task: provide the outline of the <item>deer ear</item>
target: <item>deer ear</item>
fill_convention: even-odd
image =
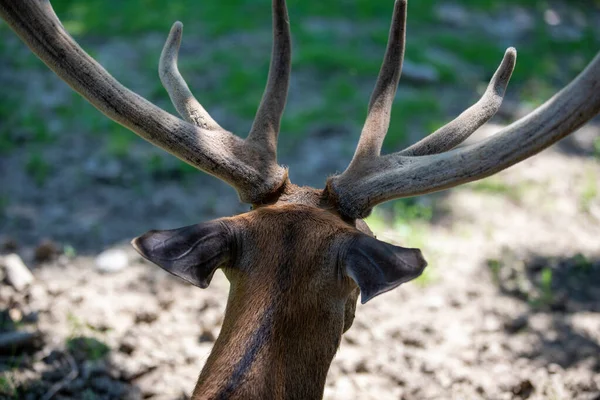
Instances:
[[[347,275],[353,279],[359,287],[361,292],[361,303],[363,304],[375,297],[419,276],[427,265],[419,249],[404,248],[386,243],[361,233],[354,238],[348,245],[344,261]]]
[[[134,248],[145,258],[171,273],[201,288],[207,288],[217,268],[225,265],[231,258],[231,248],[232,234],[223,221],[217,220],[172,230],[151,231],[135,239],[131,242]]]

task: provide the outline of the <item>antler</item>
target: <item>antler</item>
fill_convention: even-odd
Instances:
[[[281,114],[285,106],[290,66],[290,42],[289,27],[285,0],[273,0],[274,37],[273,56],[267,87],[252,130],[248,138],[244,140],[222,129],[209,115],[193,96],[177,69],[177,54],[181,37],[181,23],[175,23],[163,50],[159,69],[161,79],[178,111],[188,122],[179,119],[156,106],[123,86],[84,51],[65,30],[48,0],[0,0],[0,15],[36,55],[62,79],[108,117],[128,128],[143,138],[171,153],[190,164],[227,182],[237,190],[242,201],[250,203],[261,203],[274,193],[280,190],[287,180],[287,171],[278,165],[276,159],[276,142]]]
[[[195,98],[191,92],[187,84],[179,72],[177,63],[178,59],[178,54],[182,38],[183,24],[178,21],[173,24],[162,51],[159,62],[159,75],[161,82],[167,91],[175,108],[182,117],[189,122],[199,127],[210,130],[217,131],[223,130]]]
[[[393,97],[397,83],[397,76],[385,71],[400,71],[402,59],[388,54],[403,55],[404,41],[397,38],[403,31],[406,15],[406,0],[397,0],[387,53],[372,99],[368,117],[353,159],[348,168],[341,174],[330,178],[327,183],[327,189],[342,215],[349,218],[365,218],[375,205],[397,198],[415,196],[441,190],[486,177],[511,166],[539,152],[577,129],[600,112],[600,53],[596,56],[583,72],[566,87],[533,112],[503,129],[495,135],[472,145],[452,150],[495,114],[499,107],[516,61],[516,50],[509,48],[482,98],[474,105],[453,121],[409,148],[392,154],[380,156],[381,145],[388,128]],[[380,97],[385,100],[376,101]]]
[[[393,18],[385,56],[375,87],[370,100],[367,117],[352,163],[360,163],[361,160],[379,156],[386,133],[389,127],[391,110],[401,73],[405,48],[406,18],[406,0],[400,0],[395,3]]]

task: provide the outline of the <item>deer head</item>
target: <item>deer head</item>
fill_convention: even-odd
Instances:
[[[140,254],[168,271],[201,288],[207,288],[216,269],[221,268],[232,284],[222,330],[196,385],[195,398],[314,398],[322,395],[326,373],[344,331],[351,327],[359,291],[363,303],[420,275],[426,264],[419,250],[399,247],[376,240],[363,220],[375,205],[397,198],[425,194],[489,176],[535,154],[577,129],[600,112],[600,54],[574,81],[538,109],[489,138],[469,146],[454,149],[497,112],[516,62],[516,51],[510,47],[481,99],[450,123],[403,151],[381,155],[381,147],[389,125],[391,108],[401,72],[405,41],[406,0],[396,0],[386,54],[369,106],[367,119],[353,158],[345,172],[328,178],[324,190],[296,186],[289,181],[286,169],[276,163],[277,138],[287,95],[290,70],[291,50],[288,16],[284,0],[273,0],[274,43],[267,86],[248,137],[243,139],[223,129],[194,98],[176,66],[183,25],[175,22],[164,47],[159,64],[159,76],[183,120],[169,114],[124,87],[80,48],[64,29],[47,0],[0,0],[0,14],[36,55],[73,88],[108,117],[188,163],[227,182],[236,189],[241,200],[252,205],[251,212],[167,231],[151,231],[131,242]]]

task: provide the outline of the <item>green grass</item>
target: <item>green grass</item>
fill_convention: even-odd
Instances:
[[[171,157],[169,155],[153,153],[149,155],[145,164],[149,173],[151,174],[154,179],[162,179],[177,178],[184,184],[189,183],[189,178],[196,176],[201,173],[198,169],[178,159],[166,159]]]
[[[135,136],[125,128],[115,123],[113,123],[108,133],[107,148],[107,153],[111,155],[122,159],[127,157],[130,151],[131,144],[136,140]]]
[[[43,154],[39,151],[31,153],[25,165],[25,170],[31,177],[38,186],[42,186],[44,184],[51,173],[51,165],[45,160]]]
[[[168,2],[161,0],[135,0],[119,3],[119,13],[107,15],[111,8],[106,6],[105,0],[90,0],[84,3],[73,0],[56,1],[52,3],[68,29],[75,34],[101,35],[108,31],[116,35],[135,35],[152,31],[167,32],[173,21],[182,19],[192,34],[200,30],[209,37],[218,37],[246,31],[265,31],[270,27],[269,2],[260,3],[255,0],[230,0],[226,2],[203,2],[199,4],[190,0],[183,0]],[[346,0],[336,3],[336,8],[327,3],[293,0],[288,3],[296,47],[294,66],[316,68],[323,71],[345,71],[351,74],[375,74],[381,60],[371,57],[365,57],[360,45],[371,43],[385,47],[393,1]],[[493,72],[501,60],[503,48],[498,43],[483,39],[480,34],[466,34],[462,31],[457,34],[442,30],[427,29],[427,25],[438,23],[433,3],[425,1],[409,3],[409,39],[407,47],[407,57],[420,62],[428,62],[422,51],[426,46],[436,46],[450,51],[466,61],[483,67],[486,72]],[[519,82],[527,81],[534,75],[555,75],[566,53],[588,61],[594,54],[599,42],[590,28],[584,31],[583,37],[575,41],[562,41],[554,39],[549,33],[549,27],[538,22],[526,45],[520,47],[519,63],[528,67],[516,69],[513,79]],[[526,6],[533,10],[535,16],[540,16],[547,7],[547,1],[534,1],[512,0],[501,3],[490,1],[463,0],[459,2],[466,10],[492,13],[502,11],[507,5]],[[327,18],[345,21],[349,24],[359,24],[365,22],[377,27],[368,32],[356,28],[355,34],[341,36],[327,26]],[[318,30],[307,29],[305,22],[315,18],[322,19],[324,26]],[[454,72],[441,65],[433,65],[442,70],[443,78],[455,79]],[[246,55],[230,53],[232,59],[242,65]],[[582,61],[572,66],[574,70],[580,70]],[[247,68],[239,68],[240,73],[247,73]]]
[[[63,253],[66,257],[70,259],[74,259],[77,255],[77,251],[76,250],[73,246],[69,244],[65,244],[63,247]]]
[[[572,260],[574,270],[578,272],[585,273],[587,273],[591,271],[593,267],[593,262],[584,255],[579,253],[574,256]]]
[[[6,131],[5,133],[0,127],[0,154],[6,154],[8,153],[16,147],[16,143],[15,142]]]
[[[7,95],[0,96],[0,154],[5,154],[16,148],[21,144],[31,144],[44,145],[52,143],[56,138],[51,134],[45,121],[35,110],[25,107],[14,107],[20,100],[17,94],[9,92]]]
[[[490,270],[491,275],[493,280],[496,285],[500,285],[501,281],[501,273],[503,265],[503,264],[500,260],[496,259],[488,259],[487,261],[487,265]]]
[[[105,344],[97,339],[90,337],[70,337],[65,343],[67,350],[73,353],[82,353],[85,359],[92,361],[96,361],[102,359],[110,352],[110,348]]]
[[[270,2],[265,0],[194,1],[190,0],[134,0],[123,2],[100,0],[53,0],[52,4],[68,30],[79,40],[97,43],[108,34],[110,42],[127,35],[131,41],[153,32],[166,36],[173,21],[180,20],[185,24],[184,45],[202,40],[201,57],[185,52],[180,57],[180,69],[201,102],[210,110],[214,107],[225,110],[237,126],[224,126],[242,135],[246,133],[260,101],[267,75],[270,51]],[[365,90],[374,84],[385,49],[394,1],[342,0],[336,3],[300,0],[288,0],[294,47],[293,72],[313,78],[319,101],[288,106],[282,125],[283,141],[290,147],[318,128],[329,126],[359,131],[364,121],[369,100]],[[386,151],[396,151],[407,145],[407,138],[416,132],[426,136],[448,120],[447,109],[440,104],[438,92],[442,88],[463,86],[471,93],[486,83],[501,61],[506,44],[487,36],[472,26],[457,30],[439,23],[434,1],[410,1],[409,6],[406,58],[412,62],[435,67],[441,82],[426,86],[414,87],[410,82],[400,81],[403,89],[397,97],[384,147]],[[533,30],[516,45],[519,52],[511,93],[518,92],[522,100],[533,105],[539,104],[556,91],[556,87],[573,77],[593,56],[600,45],[600,41],[589,28],[575,41],[557,40],[541,17],[549,4],[541,0],[508,0],[501,3],[489,0],[458,0],[457,4],[466,10],[491,14],[506,11],[507,7],[519,6],[531,10],[535,23]],[[75,93],[69,101],[55,106],[51,111],[60,117],[66,132],[92,132],[103,138],[105,152],[116,157],[127,157],[134,139],[131,134],[102,115]],[[0,100],[0,154],[7,154],[20,145],[19,140],[43,144],[55,140],[38,112],[17,112],[15,107],[26,94],[3,95]],[[137,72],[152,77],[145,93],[154,101],[168,105],[168,98],[156,75],[156,67],[160,50],[158,46],[154,51],[138,52],[142,62]],[[14,45],[0,41],[0,57],[24,69],[44,67],[36,58],[12,57]],[[33,159],[27,169],[38,182],[44,181],[49,174],[40,159]],[[457,64],[432,56],[431,49],[453,55]],[[196,83],[210,83],[210,89],[201,91]],[[160,169],[161,165],[149,164],[151,172]],[[482,188],[482,191],[493,192],[503,188]],[[465,76],[462,65],[470,67],[470,73]],[[600,141],[596,141],[596,152],[600,158]],[[182,163],[182,174],[187,175],[187,167]],[[8,34],[6,26],[0,24],[0,29]],[[577,5],[584,10],[592,5]],[[175,112],[170,104],[166,109]]]
[[[3,372],[0,376],[0,395],[5,396],[9,399],[17,399],[17,386],[14,381],[14,378],[7,372]]]
[[[511,186],[504,183],[498,180],[487,179],[473,183],[471,187],[474,191],[497,194],[508,194],[511,190]]]
[[[82,355],[86,359],[94,361],[103,358],[110,352],[110,348],[104,343],[96,337],[93,337],[101,334],[98,330],[73,313],[68,313],[67,317],[70,333],[65,343],[65,348],[72,353]]]
[[[401,145],[406,144],[407,135],[409,127],[413,126],[425,135],[435,131],[438,127],[442,125],[443,114],[439,100],[431,90],[423,90],[406,98],[400,98],[395,103],[391,116],[390,126],[384,142],[384,147],[392,151],[396,151],[400,150]]]
[[[433,218],[433,209],[431,204],[421,202],[416,198],[405,198],[386,203],[376,208],[369,217],[365,220],[374,232],[392,229],[398,232],[403,239],[411,240],[410,245],[417,247],[422,246],[425,242],[420,240],[420,236],[416,234],[421,225],[428,223]]]
[[[168,29],[175,20],[196,23],[215,35],[220,35],[235,31],[254,29],[267,25],[270,21],[269,14],[270,2],[253,0],[230,0],[218,2],[205,1],[200,3],[190,0],[167,1],[163,0],[132,0],[125,2],[98,0],[89,0],[85,2],[74,0],[54,0],[52,4],[65,26],[75,34],[104,34],[107,29],[119,35]],[[326,2],[310,2],[302,0],[287,0],[292,23],[305,17],[347,17],[357,21],[372,20],[390,21],[394,1],[350,0],[337,1],[334,6]],[[469,10],[477,10],[491,12],[504,10],[508,5],[525,5],[541,11],[548,5],[546,0],[508,0],[501,3],[490,0],[463,0],[458,2]],[[408,4],[409,20],[435,22],[434,3],[429,1],[414,1]],[[119,4],[119,13],[111,13],[110,3]]]
[[[10,203],[10,200],[8,196],[4,194],[2,195],[0,195],[0,216],[5,214],[6,210],[8,207]]]
[[[553,299],[552,283],[553,279],[553,272],[551,268],[546,267],[542,270],[540,278],[541,301],[547,304],[552,303]]]
[[[491,177],[468,184],[465,186],[476,192],[507,197],[516,202],[521,200],[526,189],[526,185],[522,184],[516,186],[507,184],[497,177]]]

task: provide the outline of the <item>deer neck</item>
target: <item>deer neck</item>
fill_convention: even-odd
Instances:
[[[343,328],[343,302],[334,311],[314,310],[309,314],[291,314],[286,311],[292,307],[286,307],[286,295],[272,299],[264,298],[259,301],[249,302],[244,291],[232,286],[221,332],[200,375],[192,399],[318,399],[322,398],[327,373],[340,342]]]

